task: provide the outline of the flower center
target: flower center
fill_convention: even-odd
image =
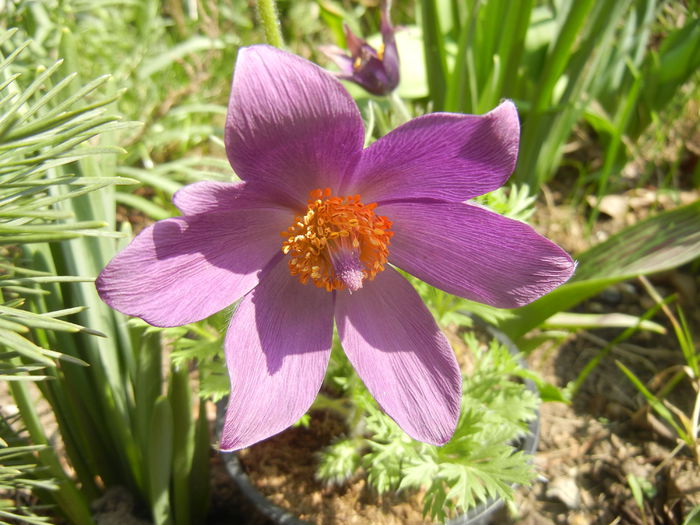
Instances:
[[[282,244],[282,252],[289,255],[288,265],[292,275],[296,275],[304,285],[310,280],[318,287],[324,288],[328,291],[348,289],[352,292],[361,288],[364,279],[372,280],[376,274],[384,270],[391,236],[391,222],[388,218],[374,214],[376,203],[362,204],[359,195],[341,197],[333,196],[329,188],[312,190],[305,215],[297,217],[287,231],[280,234],[287,239]]]

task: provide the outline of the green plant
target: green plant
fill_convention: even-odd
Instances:
[[[504,0],[474,0],[469,2],[422,0],[420,14],[424,60],[414,56],[408,59],[413,68],[423,63],[427,73],[429,99],[434,109],[463,112],[484,112],[494,107],[502,97],[514,98],[523,115],[523,131],[520,157],[514,180],[527,183],[535,190],[554,176],[561,163],[564,146],[570,138],[573,129],[584,117],[604,136],[605,154],[604,166],[595,176],[599,195],[603,195],[611,176],[620,166],[626,152],[622,139],[634,140],[658,115],[677,93],[680,87],[694,76],[699,63],[700,27],[696,12],[678,3],[652,0],[625,0],[609,5],[603,2],[569,0],[541,3],[530,0],[514,4]],[[662,38],[659,46],[649,46],[652,35]],[[685,20],[679,28],[674,24],[676,20]]]
[[[668,300],[663,300],[648,280],[641,278],[643,284],[658,306],[665,314],[673,327],[675,335],[685,363],[660,371],[655,375],[659,378],[668,378],[654,394],[631,370],[621,363],[616,361],[617,366],[634,385],[649,405],[673,430],[677,436],[678,444],[671,454],[671,458],[684,448],[688,449],[696,463],[700,464],[700,354],[695,345],[692,333],[680,306],[675,316],[667,305]],[[689,415],[668,400],[667,397],[683,379],[687,380],[694,393],[693,406]]]
[[[0,238],[2,261],[0,327],[2,331],[0,369],[10,380],[10,390],[19,411],[17,423],[26,429],[27,438],[11,451],[36,462],[37,484],[54,490],[36,493],[53,502],[72,524],[93,523],[88,504],[106,487],[124,485],[150,508],[154,523],[187,523],[199,521],[206,509],[207,478],[209,437],[201,403],[198,417],[193,415],[188,369],[173,367],[168,378],[162,376],[160,339],[128,327],[125,320],[98,300],[92,281],[129,232],[115,233],[114,185],[135,182],[115,176],[116,134],[134,125],[121,123],[107,110],[117,97],[95,94],[108,87],[106,77],[83,84],[76,72],[62,79],[55,74],[63,61],[33,70],[18,66],[21,53],[30,54],[27,42],[0,61],[4,81],[0,86]],[[40,420],[28,381],[35,383],[43,399],[51,406],[75,480],[64,470]],[[66,58],[78,55],[70,32],[63,31],[60,46]],[[10,41],[15,32],[4,32],[0,45]],[[67,60],[67,69],[79,72],[79,66]]]

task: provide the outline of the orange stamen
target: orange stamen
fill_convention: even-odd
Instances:
[[[329,188],[312,190],[305,215],[296,217],[287,231],[280,234],[287,239],[282,244],[282,252],[289,256],[288,263],[291,275],[296,275],[303,284],[313,281],[314,285],[328,291],[348,289],[356,291],[364,279],[372,280],[379,272],[383,271],[387,261],[389,240],[393,234],[390,230],[392,223],[387,217],[375,215],[376,202],[366,205],[361,202],[359,195],[341,197],[333,196]]]

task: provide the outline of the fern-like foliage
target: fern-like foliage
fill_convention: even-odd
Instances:
[[[535,211],[534,204],[536,199],[535,195],[531,195],[528,184],[512,184],[507,187],[503,186],[493,191],[475,198],[474,201],[487,207],[500,214],[516,220],[527,222]]]

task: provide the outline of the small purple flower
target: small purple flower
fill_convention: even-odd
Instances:
[[[382,1],[380,28],[383,42],[378,50],[369,45],[366,41],[355,35],[346,24],[344,27],[350,56],[346,55],[343,50],[335,46],[325,46],[321,49],[341,70],[336,76],[341,79],[355,82],[367,91],[375,95],[386,95],[390,93],[399,85],[399,58],[394,33],[389,14],[391,1]]]
[[[319,391],[329,359],[334,322],[347,357],[379,404],[411,437],[433,444],[444,444],[453,434],[460,410],[461,375],[451,347],[413,287],[393,267],[398,267],[445,291],[494,306],[510,308],[527,304],[568,280],[575,267],[569,255],[528,226],[464,201],[504,185],[516,163],[520,125],[515,107],[508,100],[484,116],[438,113],[417,117],[363,149],[364,133],[360,114],[352,98],[332,76],[307,60],[262,44],[239,50],[224,136],[229,160],[242,183],[199,182],[179,190],[173,199],[183,216],[160,221],[142,231],[103,271],[96,282],[102,299],[115,309],[158,326],[176,326],[198,321],[240,300],[225,338],[225,351],[232,387],[220,448],[227,451],[243,448],[284,430],[304,415]]]

